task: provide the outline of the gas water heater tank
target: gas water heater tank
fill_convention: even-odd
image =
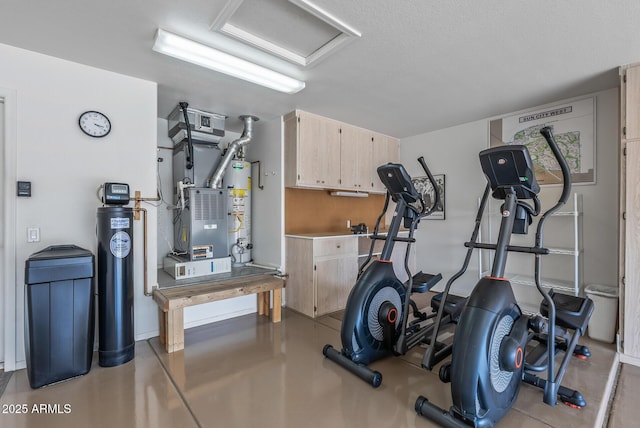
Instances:
[[[234,266],[242,266],[252,260],[251,253],[252,244],[251,241],[251,164],[243,160],[233,160],[226,171],[223,180],[223,184],[226,189],[228,196],[228,205],[229,219],[228,228],[229,232],[228,239],[229,247]]]

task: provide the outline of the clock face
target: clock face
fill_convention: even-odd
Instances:
[[[111,124],[106,115],[96,111],[87,111],[82,114],[79,119],[79,126],[84,133],[92,137],[103,137],[110,133],[111,128]]]

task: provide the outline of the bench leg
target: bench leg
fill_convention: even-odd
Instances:
[[[264,315],[265,313],[265,303],[264,294],[266,294],[269,292],[262,292],[257,294],[257,297],[258,315]]]
[[[266,291],[258,293],[257,292],[258,304],[258,315],[264,315],[268,317],[270,312],[270,291]]]
[[[264,300],[264,315],[268,317],[270,316],[271,295],[271,294],[270,290],[262,293]]]
[[[168,353],[175,352],[184,349],[184,321],[183,308],[171,310],[165,313],[165,323],[164,327],[165,335],[165,348]]]
[[[281,288],[277,288],[273,290],[273,304],[272,323],[279,323],[281,320],[282,290]]]
[[[166,316],[166,312],[159,308],[158,312],[159,318],[159,340],[161,345],[166,345],[167,340],[166,335],[166,322],[167,324]]]

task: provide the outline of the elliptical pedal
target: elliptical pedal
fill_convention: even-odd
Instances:
[[[420,271],[413,276],[412,281],[412,287],[411,292],[420,294],[429,291],[434,286],[442,279],[442,275],[440,273],[436,274],[430,274]]]
[[[587,297],[585,298],[557,293],[550,289],[550,294],[556,307],[556,325],[573,330],[580,330],[580,334],[584,335],[590,318],[594,309],[593,301]],[[548,305],[544,299],[540,306],[540,312],[543,316],[548,317]]]
[[[445,304],[444,313],[451,316],[451,319],[456,323],[468,298],[465,297],[449,294],[446,299]],[[432,297],[431,302],[432,311],[437,312],[442,300],[443,292],[440,292]]]

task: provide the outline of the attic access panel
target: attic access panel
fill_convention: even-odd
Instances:
[[[309,0],[229,0],[210,28],[235,38],[277,56],[302,66],[307,66],[335,51],[356,37],[360,37],[360,33],[345,24],[334,16],[312,4]]]

